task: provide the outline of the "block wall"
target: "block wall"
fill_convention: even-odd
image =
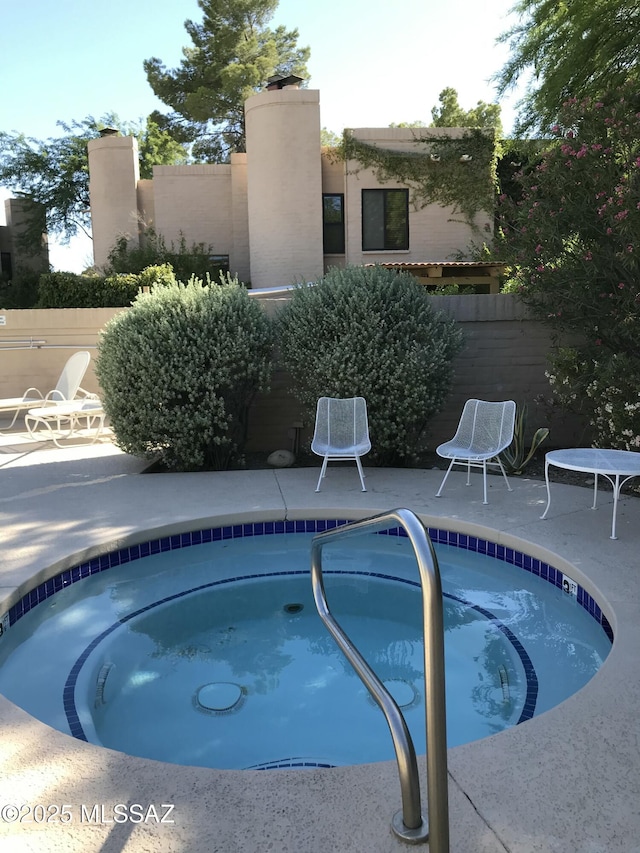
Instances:
[[[548,447],[584,446],[590,444],[583,420],[572,416],[551,415],[536,399],[550,397],[550,387],[545,375],[548,354],[553,346],[547,328],[529,317],[524,307],[511,294],[432,297],[435,307],[450,314],[461,324],[466,345],[454,363],[455,375],[453,389],[443,412],[432,421],[429,434],[429,449],[453,436],[464,401],[473,397],[490,400],[510,399],[527,403],[529,411],[528,424],[531,433],[542,425],[551,429]],[[67,358],[76,349],[88,349],[95,358],[99,330],[115,314],[127,309],[97,309],[23,310],[0,311],[0,366],[0,398],[19,396],[31,385],[45,391],[53,387]],[[268,453],[274,450],[292,448],[293,426],[302,419],[300,408],[291,392],[289,375],[277,365],[269,394],[258,395],[250,411],[248,450]],[[287,297],[281,293],[258,297],[269,315],[274,316],[286,303]],[[93,359],[82,387],[95,393],[101,392],[93,373]],[[313,424],[306,422],[301,437],[309,439]],[[30,339],[44,342],[46,348],[28,348]]]
[[[93,355],[81,387],[90,392],[99,394],[100,390],[93,368],[100,329],[116,314],[128,309],[122,308],[101,308],[97,309],[36,309],[0,311],[0,337],[0,399],[21,396],[30,387],[37,387],[43,394],[55,387],[61,371],[68,358],[77,350],[87,350]]]
[[[188,244],[197,243],[211,244],[215,254],[230,254],[233,243],[233,229],[230,215],[231,205],[231,165],[198,164],[187,166],[155,166],[153,172],[155,220],[155,227],[169,243],[177,244],[183,232]]]
[[[532,434],[540,426],[550,427],[549,446],[563,447],[589,444],[585,421],[574,416],[553,414],[537,398],[550,398],[550,388],[545,372],[552,345],[548,328],[530,317],[526,309],[512,294],[482,294],[474,295],[432,297],[434,308],[446,312],[461,325],[465,341],[464,348],[454,361],[454,380],[452,392],[443,410],[431,423],[428,435],[429,449],[453,437],[465,400],[475,397],[492,401],[511,399],[528,405],[528,428]],[[289,378],[281,368],[276,368],[271,394],[258,397],[251,413],[249,450],[271,450],[291,447],[291,429],[301,418],[300,406],[290,392]],[[279,296],[265,303],[267,310],[275,314],[286,298]],[[309,440],[313,425],[306,422],[302,437]]]

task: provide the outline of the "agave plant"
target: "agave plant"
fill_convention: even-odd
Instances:
[[[527,404],[517,405],[514,430],[514,437],[511,445],[500,454],[500,458],[507,474],[521,475],[539,447],[549,434],[549,428],[539,428],[534,434],[530,448],[527,450],[525,442],[525,434],[527,415]]]

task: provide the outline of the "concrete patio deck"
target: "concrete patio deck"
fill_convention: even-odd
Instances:
[[[491,540],[512,545],[515,538],[530,543],[526,551],[562,568],[568,560],[575,568],[569,572],[600,602],[616,634],[612,652],[594,679],[581,691],[551,711],[498,735],[449,750],[451,853],[637,853],[640,849],[640,661],[640,499],[623,496],[618,511],[618,541],[609,540],[612,504],[610,493],[601,493],[598,511],[590,511],[591,493],[585,489],[555,483],[549,519],[539,520],[547,500],[544,482],[513,478],[514,492],[507,492],[501,478],[492,478],[488,506],[483,506],[480,480],[466,489],[464,473],[452,473],[442,498],[435,499],[441,471],[368,469],[367,492],[361,493],[354,465],[331,468],[320,493],[314,493],[317,469],[266,470],[245,472],[139,475],[144,465],[105,442],[65,450],[26,442],[17,435],[0,436],[1,521],[0,613],[35,584],[88,556],[158,535],[232,520],[364,516],[395,507],[407,507],[435,526],[480,531]],[[390,818],[401,805],[395,762],[324,770],[256,772],[207,770],[139,759],[84,743],[49,728],[0,696],[0,845],[10,853],[116,853],[237,853],[392,853],[408,849],[391,835]],[[118,802],[175,806],[166,822],[80,822],[80,805],[103,804],[107,817]],[[12,821],[3,806],[69,804],[73,819],[70,823]]]

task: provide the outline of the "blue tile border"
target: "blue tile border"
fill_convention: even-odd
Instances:
[[[151,540],[114,551],[68,569],[41,584],[29,592],[7,612],[10,627],[37,605],[62,589],[84,578],[116,566],[151,555],[179,549],[193,545],[239,538],[288,533],[318,533],[349,523],[348,519],[336,519],[304,520],[282,520],[241,524],[204,529]],[[564,575],[560,570],[522,552],[472,535],[430,527],[428,533],[433,542],[483,554],[505,562],[536,575],[558,588],[563,589]],[[601,626],[612,643],[614,636],[610,623],[593,597],[583,587],[577,585],[577,601]],[[392,535],[406,537],[404,529],[395,527],[373,535]],[[0,627],[5,619],[0,618]]]

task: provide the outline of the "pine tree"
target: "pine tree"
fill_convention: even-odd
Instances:
[[[163,128],[171,132],[178,141],[191,143],[193,159],[218,163],[228,158],[229,153],[245,151],[244,100],[264,88],[269,78],[274,75],[307,77],[306,65],[310,52],[309,48],[297,48],[298,31],[279,26],[274,31],[266,26],[277,8],[278,0],[197,0],[203,15],[202,23],[186,20],[185,27],[193,45],[183,48],[184,57],[177,69],[169,70],[155,57],[145,61],[144,66],[148,81],[157,97],[174,111],[167,116],[155,112],[152,117]]]

